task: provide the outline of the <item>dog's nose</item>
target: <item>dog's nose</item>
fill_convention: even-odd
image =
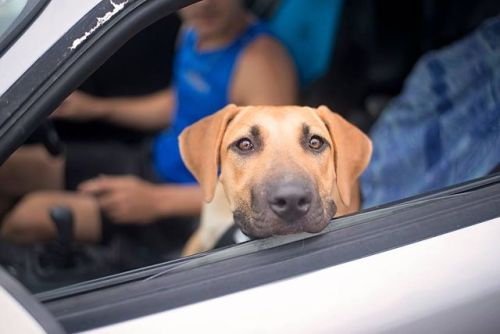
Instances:
[[[271,186],[268,192],[268,201],[271,209],[281,218],[287,221],[293,221],[304,216],[310,210],[312,199],[312,191],[305,185],[301,183],[286,183],[284,184],[276,184]]]

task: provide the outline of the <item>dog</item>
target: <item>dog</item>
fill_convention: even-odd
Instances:
[[[210,250],[227,229],[236,223],[244,234],[258,238],[302,232],[316,233],[322,231],[332,218],[358,211],[360,204],[358,178],[369,163],[372,147],[370,139],[360,130],[323,105],[317,108],[294,106],[251,106],[241,107],[231,104],[216,113],[201,120],[186,128],[179,136],[180,152],[185,165],[199,183],[204,199],[208,204],[203,206],[200,224],[183,249],[184,256]]]

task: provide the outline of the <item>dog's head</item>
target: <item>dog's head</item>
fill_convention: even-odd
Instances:
[[[213,197],[218,177],[223,186],[235,221],[246,234],[256,237],[302,232],[320,232],[337,213],[346,213],[346,208],[352,207],[353,188],[357,186],[357,179],[369,162],[371,151],[371,142],[361,131],[325,107],[314,108],[293,106],[256,106],[240,107],[229,105],[220,111],[186,128],[180,136],[180,149],[185,164],[200,184],[206,201],[210,202]]]

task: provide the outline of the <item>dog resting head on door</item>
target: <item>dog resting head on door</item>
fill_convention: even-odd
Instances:
[[[368,164],[372,152],[371,142],[367,136],[339,115],[322,106],[315,108],[295,106],[253,106],[241,107],[229,105],[220,111],[197,122],[184,130],[179,137],[181,154],[186,166],[199,182],[206,202],[211,202],[215,194],[222,194],[212,206],[226,206],[234,221],[246,235],[259,238],[301,232],[318,232],[325,228],[331,218],[359,210],[360,201],[358,179]],[[221,235],[215,222],[206,222],[203,218],[200,227],[190,242],[191,248],[183,253],[188,254],[212,248],[215,242],[214,238]],[[219,225],[222,232],[228,228],[227,223]]]

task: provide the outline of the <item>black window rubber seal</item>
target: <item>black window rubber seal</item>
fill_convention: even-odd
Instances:
[[[291,236],[293,241],[269,248],[264,246],[273,240],[256,240],[190,259],[170,262],[149,276],[126,283],[85,292],[44,299],[44,304],[68,332],[87,330],[183,306],[319,270],[410,244],[500,217],[500,175],[489,177],[495,181],[466,191],[393,205],[333,220],[326,232],[319,235],[304,237]],[[238,249],[252,246],[256,251],[234,257]],[[225,252],[229,252],[229,256],[218,260]]]
[[[0,40],[0,57],[1,57],[31,24],[38,16],[49,2],[51,0],[29,0],[24,7],[17,17],[7,29],[4,33]]]
[[[50,313],[20,284],[15,280],[0,266],[0,286],[8,292],[34,319],[42,328],[47,333],[66,333],[63,329]]]

